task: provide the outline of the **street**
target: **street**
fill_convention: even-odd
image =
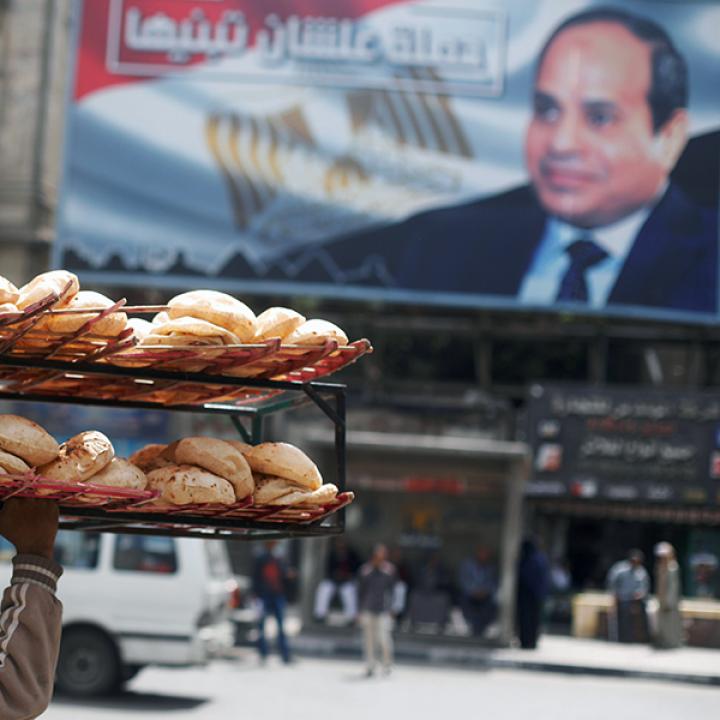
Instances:
[[[716,719],[720,688],[675,683],[514,671],[484,671],[400,665],[390,677],[363,678],[361,665],[355,661],[303,659],[290,667],[281,666],[274,657],[262,668],[251,654],[235,662],[217,662],[204,669],[180,670],[146,669],[131,683],[123,694],[103,700],[79,701],[57,697],[43,720],[136,720],[158,715],[170,719],[224,720],[235,717],[255,717],[272,720],[290,717],[297,720],[325,717],[331,711],[346,720],[383,720],[390,717],[435,720],[454,714],[498,720],[532,717],[536,720],[603,720],[634,717],[673,720],[684,717],[700,720]]]

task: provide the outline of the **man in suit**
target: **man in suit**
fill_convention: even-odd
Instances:
[[[687,143],[687,65],[664,30],[654,22],[616,8],[600,8],[573,15],[554,31],[539,55],[533,94],[533,115],[526,132],[525,153],[531,184],[492,198],[421,213],[399,224],[331,243],[318,251],[319,262],[305,265],[297,279],[324,282],[330,274],[337,281],[405,289],[497,296],[532,306],[563,304],[573,307],[637,306],[714,314],[717,309],[718,232],[717,207],[698,206],[670,181],[670,174]]]

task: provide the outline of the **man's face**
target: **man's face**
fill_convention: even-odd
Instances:
[[[526,136],[526,158],[529,172],[539,198],[547,212],[575,225],[592,228],[614,223],[646,204],[657,195],[676,159],[675,155],[667,152],[661,129],[657,135],[653,132],[651,111],[647,99],[651,81],[651,49],[616,22],[596,22],[566,29],[553,41],[544,58],[536,79],[533,114]]]

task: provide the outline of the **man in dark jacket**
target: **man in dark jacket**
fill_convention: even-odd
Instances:
[[[303,281],[372,285],[395,291],[422,291],[474,296],[483,295],[530,306],[569,305],[576,308],[627,306],[710,314],[717,313],[718,233],[718,202],[700,203],[672,181],[671,174],[686,144],[688,132],[688,66],[664,29],[653,21],[618,8],[591,8],[567,19],[552,34],[539,56],[532,100],[532,115],[525,137],[525,159],[531,184],[492,197],[423,212],[401,223],[330,243],[317,249],[317,262],[297,259],[293,266]],[[694,175],[697,184],[716,184],[710,157]]]

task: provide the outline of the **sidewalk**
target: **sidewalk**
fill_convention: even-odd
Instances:
[[[720,686],[720,650],[688,648],[661,652],[645,645],[627,645],[557,636],[544,635],[537,650],[526,651],[515,648],[480,648],[469,642],[443,642],[442,637],[413,637],[401,636],[396,638],[396,656],[398,660],[432,664],[484,668],[509,668],[571,674],[587,674],[620,677],[653,679]],[[361,657],[360,633],[326,631],[321,629],[304,631],[293,639],[293,647],[298,654],[319,657]]]

